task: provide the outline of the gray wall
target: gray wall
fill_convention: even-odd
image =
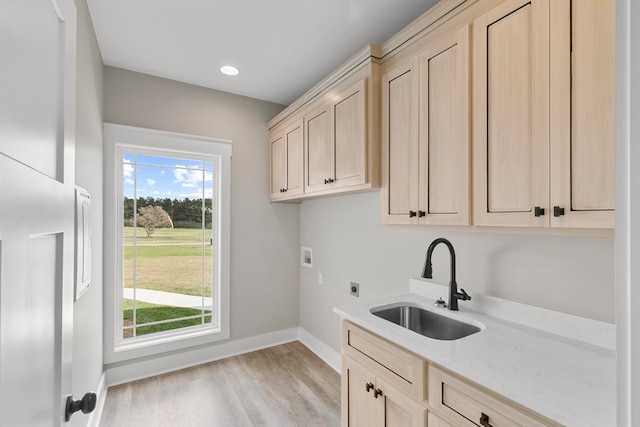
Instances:
[[[348,286],[351,280],[360,283],[360,298],[374,298],[408,291],[408,278],[421,275],[426,250],[431,241],[438,237],[447,237],[456,249],[457,283],[471,295],[476,292],[610,322],[614,322],[614,240],[603,238],[540,236],[461,231],[442,231],[435,229],[404,229],[381,227],[379,221],[379,192],[304,201],[300,208],[300,245],[313,248],[313,269],[300,268],[300,326],[336,350],[340,350],[339,319],[332,311],[332,307],[356,301],[349,294]],[[436,248],[433,259],[434,281],[446,285],[449,281],[449,256],[445,246]],[[318,273],[323,273],[323,284],[318,283]]]
[[[235,340],[298,326],[298,209],[297,205],[271,204],[268,197],[269,179],[269,151],[267,122],[282,110],[284,106],[186,84],[107,66],[104,70],[104,122],[114,123],[233,140],[231,192],[231,339]]]
[[[74,329],[72,388],[75,399],[90,391],[96,391],[103,372],[103,365],[102,266],[102,188],[103,184],[102,167],[102,60],[85,0],[76,0],[78,26],[77,31],[76,160],[76,183],[87,190],[92,195],[92,215],[91,222],[92,244],[92,280],[86,293],[74,305]],[[72,425],[86,425],[88,417],[82,414],[75,414],[71,421]]]

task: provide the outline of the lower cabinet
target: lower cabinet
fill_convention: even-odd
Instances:
[[[343,372],[344,379],[343,390],[347,410],[343,412],[343,426],[392,426],[425,427],[427,419],[427,409],[425,405],[415,400],[385,381],[384,376],[377,375],[349,357],[345,357],[343,361],[344,365]]]
[[[455,426],[465,427],[482,426],[486,427],[517,426],[537,427],[558,425],[508,401],[457,376],[431,365],[429,369],[429,405],[433,411]]]
[[[342,372],[342,425],[352,427],[390,426],[423,427],[427,425],[426,385],[427,366],[425,360],[347,321],[343,321]]]
[[[344,319],[342,325],[342,427],[419,427],[496,427],[517,426],[538,427],[560,425],[548,419],[438,366],[419,356]]]

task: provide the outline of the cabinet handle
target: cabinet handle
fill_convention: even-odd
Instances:
[[[409,211],[409,215],[410,219],[412,217],[414,217],[418,214],[414,211]]]
[[[425,211],[419,210],[418,213],[418,217],[424,217],[426,216],[426,212]]]
[[[329,180],[328,179],[324,179],[324,183],[325,185],[329,183]]]
[[[480,421],[480,425],[484,427],[493,427],[493,426],[489,421],[489,417],[487,414],[483,413],[481,413]]]
[[[538,206],[537,205],[534,209],[534,213],[535,217],[545,216],[545,209]]]
[[[375,389],[374,392],[374,396],[376,399],[383,394],[382,390],[380,389]]]
[[[557,217],[564,216],[565,212],[565,209],[558,206],[554,206],[554,217]]]
[[[369,392],[370,392],[370,390],[374,388],[374,384],[370,383],[367,383],[366,386],[366,391]]]

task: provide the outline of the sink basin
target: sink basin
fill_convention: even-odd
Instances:
[[[372,314],[386,320],[430,338],[441,340],[455,340],[482,331],[479,327],[444,316],[418,307],[406,305],[402,305],[389,308],[375,308],[371,310]]]

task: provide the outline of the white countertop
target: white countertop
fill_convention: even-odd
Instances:
[[[570,426],[614,426],[616,421],[616,366],[615,353],[606,339],[604,346],[593,345],[594,339],[579,340],[568,338],[551,327],[552,333],[524,325],[518,318],[508,318],[519,323],[469,310],[464,300],[459,302],[459,312],[433,307],[435,298],[423,297],[442,291],[446,287],[433,288],[434,284],[426,283],[432,292],[410,293],[369,301],[360,301],[351,305],[334,308],[335,313],[429,360],[563,425]],[[405,302],[470,323],[483,325],[482,331],[455,341],[444,341],[428,338],[371,314],[372,308],[397,304]],[[613,325],[581,318],[484,296],[471,294],[473,301],[502,301],[498,305],[510,307],[512,312],[540,312],[543,318],[551,312],[551,321],[556,313],[563,322],[573,327],[583,321],[585,326],[604,324],[594,335],[611,334],[614,329]],[[567,316],[575,319],[567,321]]]

